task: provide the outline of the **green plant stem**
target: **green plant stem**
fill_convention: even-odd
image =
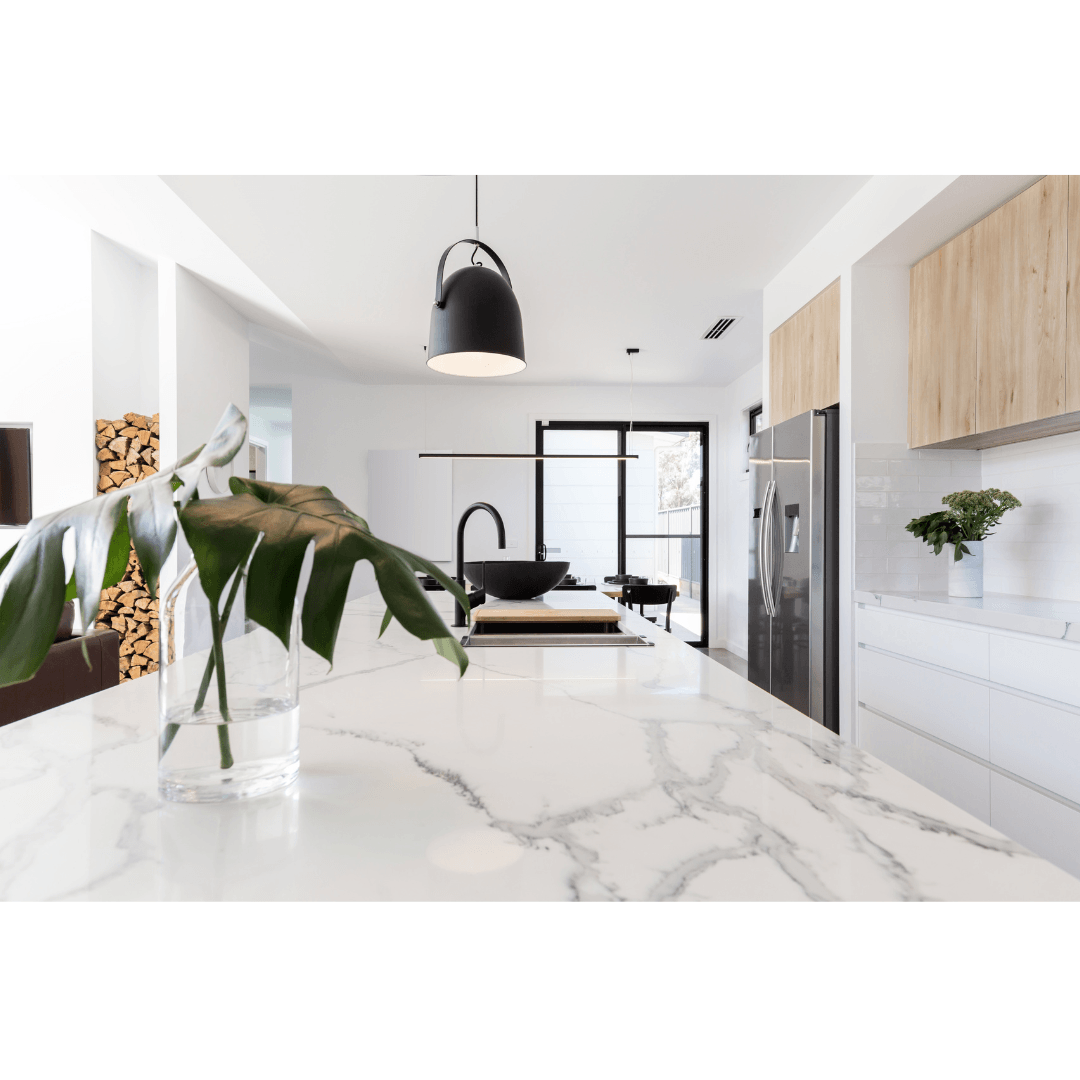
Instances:
[[[215,680],[217,684],[219,711],[223,721],[218,726],[218,736],[221,753],[221,769],[227,769],[234,765],[227,726],[230,720],[224,674],[225,668],[223,656],[223,627],[221,618],[211,604],[211,626],[213,638],[213,654],[215,658]]]
[[[211,676],[215,668],[217,650],[211,649],[193,708],[193,715],[202,709],[208,689]],[[233,763],[228,733],[224,726],[219,726],[219,740],[222,750],[222,768],[229,768]],[[238,572],[225,604],[221,622],[227,627],[242,577]],[[166,725],[160,756],[164,756],[178,733],[180,725],[175,723]],[[228,759],[228,764],[223,763]]]
[[[166,727],[163,737],[159,757],[163,757],[168,750],[175,738],[181,725],[174,723],[169,723]]]

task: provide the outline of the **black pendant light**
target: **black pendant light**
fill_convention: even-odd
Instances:
[[[476,238],[459,240],[446,249],[439,262],[427,353],[427,365],[438,372],[469,377],[489,377],[513,374],[526,368],[520,309],[505,266],[495,251],[479,240],[478,219],[478,176],[476,182]],[[459,243],[467,243],[487,253],[498,268],[498,273],[475,262],[476,250],[471,264],[442,279],[448,253]]]

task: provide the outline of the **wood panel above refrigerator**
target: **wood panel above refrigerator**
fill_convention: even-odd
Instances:
[[[837,279],[770,334],[769,423],[774,425],[811,409],[824,409],[839,402],[840,283]]]

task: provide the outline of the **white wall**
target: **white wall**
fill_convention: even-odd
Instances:
[[[266,444],[267,450],[267,465],[266,480],[278,483],[292,483],[292,396],[290,387],[261,386],[253,385],[249,387],[249,430],[252,437]]]
[[[851,435],[853,442],[907,443],[908,342],[910,269],[905,266],[857,266],[851,267]]]
[[[161,463],[169,464],[207,441],[230,402],[246,415],[249,410],[249,356],[248,321],[199,279],[182,267],[164,259],[158,262],[158,320]],[[228,475],[248,476],[248,449],[246,441],[231,463],[216,473],[212,487],[204,477],[198,486],[201,498],[228,493]],[[169,583],[187,562],[191,555],[181,532],[174,550],[162,571],[162,582]]]
[[[22,183],[0,180],[0,363],[0,424],[32,424],[32,452],[33,514],[38,517],[92,497],[96,478],[93,435],[91,255],[89,231],[52,213],[48,207],[33,197]],[[24,530],[0,527],[0,553],[15,545]]]
[[[748,433],[748,409],[762,401],[762,366],[758,365],[730,385],[726,391],[726,402],[721,429],[724,448],[722,488],[725,504],[721,524],[723,535],[722,563],[718,568],[722,575],[717,582],[721,591],[720,607],[727,619],[716,642],[745,660],[747,653],[749,516],[749,473],[743,469]]]
[[[93,232],[90,236],[93,319],[93,409],[95,418],[116,419],[131,411],[149,416],[158,411],[157,267],[142,261],[101,235]]]
[[[249,410],[249,353],[247,320],[206,285],[182,267],[178,267],[176,278],[176,426],[179,454],[184,455],[208,440],[228,405],[232,403],[246,416]],[[246,478],[248,474],[248,453],[246,443],[224,472]]]

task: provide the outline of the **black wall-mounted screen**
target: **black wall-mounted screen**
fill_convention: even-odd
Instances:
[[[0,427],[0,526],[23,526],[29,523],[32,517],[31,462],[30,429],[25,427]]]

